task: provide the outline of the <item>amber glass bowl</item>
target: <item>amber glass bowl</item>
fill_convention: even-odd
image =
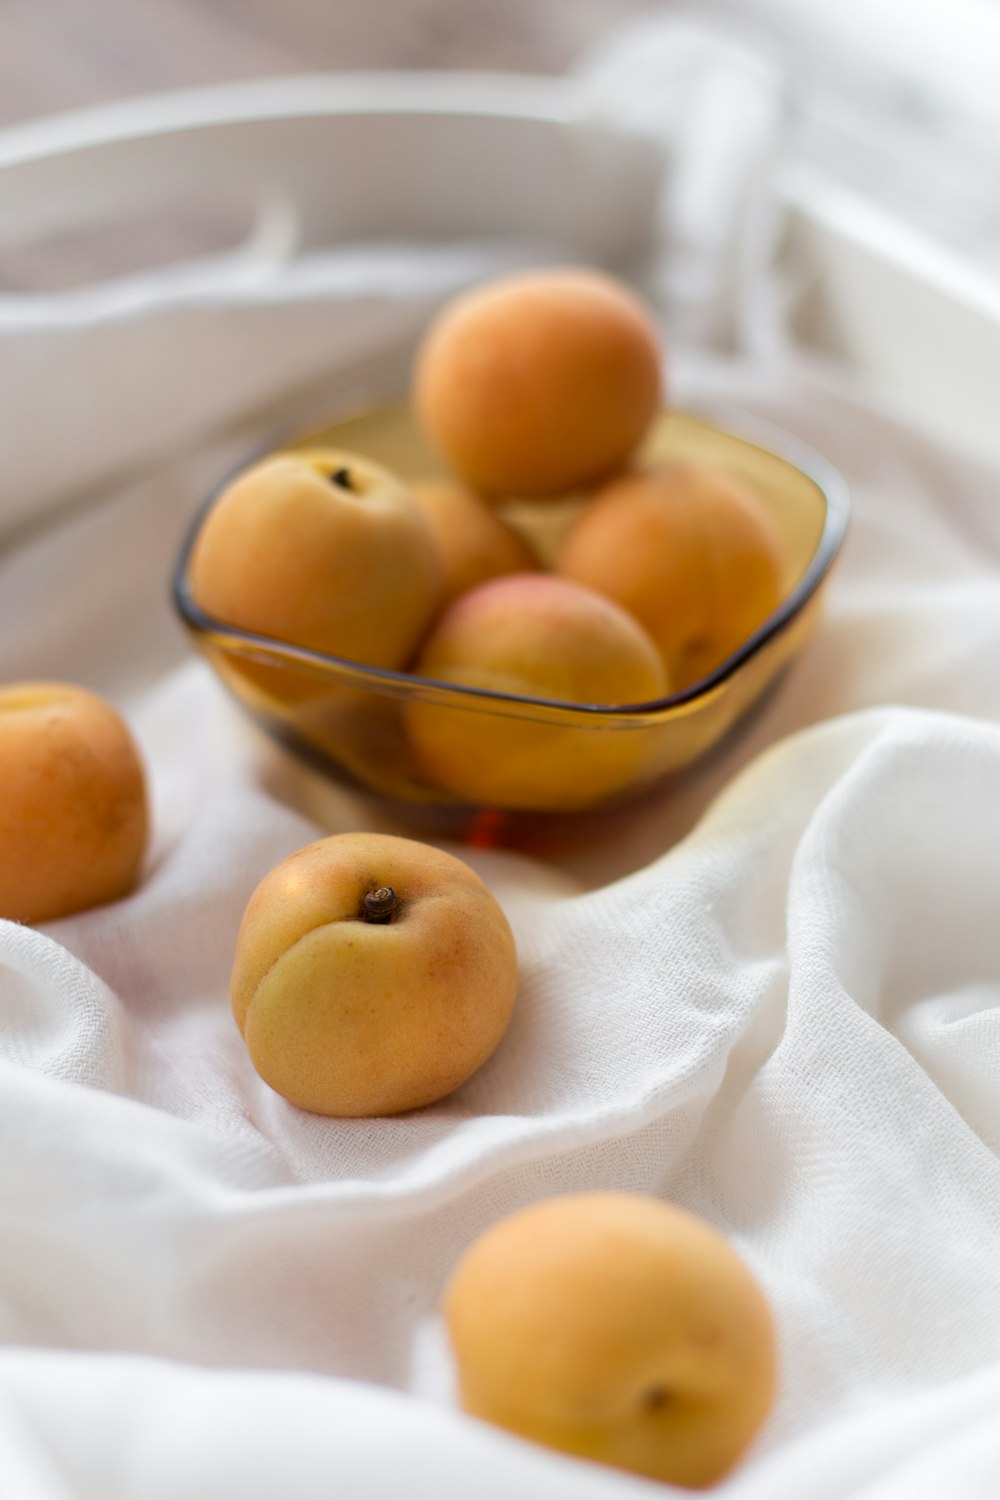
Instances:
[[[545,813],[599,806],[633,796],[701,756],[734,726],[802,645],[816,623],[824,583],[844,538],[849,508],[846,487],[837,472],[804,445],[765,426],[672,411],[655,422],[641,458],[695,461],[727,472],[754,490],[776,523],[785,556],[781,604],[755,633],[703,680],[658,701],[610,707],[540,700],[442,683],[407,672],[380,669],[256,635],[205,614],[190,594],[188,566],[207,505],[182,545],[174,580],[174,601],[194,642],[241,704],[275,736],[340,779],[382,799],[429,811],[471,809],[432,780],[419,763],[406,729],[410,705],[418,700],[440,715],[489,715],[521,721],[529,754],[534,740],[549,758],[556,743],[567,767],[565,785],[515,809]],[[362,453],[411,478],[440,472],[404,403],[376,407],[288,447],[329,445]],[[583,501],[570,499],[509,506],[510,518],[527,530],[543,556]],[[598,753],[621,770],[605,779],[599,795],[575,791],[573,767]]]

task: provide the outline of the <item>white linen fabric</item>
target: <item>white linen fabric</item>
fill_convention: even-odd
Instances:
[[[846,473],[855,517],[818,636],[737,736],[641,807],[578,819],[518,850],[463,850],[507,910],[519,944],[521,983],[513,1026],[494,1058],[452,1098],[407,1118],[329,1121],[290,1108],[255,1076],[229,1012],[227,985],[237,924],[253,885],[280,859],[321,832],[391,825],[362,801],[328,785],[249,728],[187,645],[166,598],[172,554],[206,487],[295,413],[311,418],[341,391],[361,354],[388,381],[432,300],[528,248],[426,249],[411,283],[398,256],[389,301],[372,296],[372,262],[331,260],[309,297],[334,318],[333,280],[357,334],[339,368],[303,330],[300,302],[281,281],[253,292],[284,355],[266,374],[229,373],[221,350],[240,325],[239,305],[219,310],[221,394],[212,421],[195,421],[177,329],[192,310],[132,306],[120,324],[160,397],[146,474],[15,538],[0,563],[0,678],[76,678],[112,695],[130,718],[149,764],[155,832],[141,887],[128,900],[36,929],[0,923],[0,1496],[14,1500],[314,1497],[612,1497],[650,1493],[641,1480],[548,1453],[460,1415],[437,1305],[459,1253],[500,1215],[549,1194],[604,1187],[656,1193],[703,1215],[728,1235],[763,1283],[779,1323],[782,1385],[776,1411],[748,1459],[718,1489],[733,1500],[993,1500],[1000,1488],[1000,928],[995,915],[1000,841],[1000,526],[995,473],[932,445],[857,399],[839,376],[798,363],[675,356],[671,382],[679,402],[722,402],[796,432]],[[101,435],[116,418],[93,394],[74,495],[101,475]],[[37,506],[58,504],[67,459],[39,437]],[[55,360],[68,334],[45,319],[34,329],[38,369]],[[30,333],[0,321],[0,338],[26,351]],[[16,420],[41,422],[37,399]]]

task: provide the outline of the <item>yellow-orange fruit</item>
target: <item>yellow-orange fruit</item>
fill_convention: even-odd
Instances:
[[[669,678],[655,647],[641,627],[617,605],[590,590],[546,573],[508,575],[480,586],[453,603],[437,623],[416,663],[416,673],[450,684],[531,698],[581,705],[632,705],[660,698],[669,691]],[[467,800],[497,807],[564,808],[584,806],[625,786],[644,752],[644,738],[634,730],[601,730],[597,725],[562,722],[508,705],[502,713],[479,711],[473,699],[468,709],[415,700],[407,706],[407,727],[421,765],[436,784]]]
[[[565,541],[556,563],[558,572],[615,600],[643,624],[669,664],[677,689],[700,680],[742,644],[770,615],[780,602],[782,557],[780,536],[757,496],[724,474],[694,465],[667,464],[647,472],[633,472],[610,482],[588,502]]]
[[[193,597],[204,610],[227,623],[272,638],[363,663],[395,669],[405,665],[437,608],[444,570],[428,520],[400,480],[376,463],[351,452],[318,449],[276,454],[239,475],[213,505],[200,530],[188,570]]]
[[[139,873],[148,831],[145,777],[137,745],[122,718],[103,697],[77,686],[58,682],[30,682],[0,687],[0,917],[28,923],[47,921],[124,897],[133,888]]]
[[[444,582],[441,601],[442,608],[477,585],[504,574],[529,571],[539,566],[538,560],[526,541],[500,518],[482,499],[464,486],[448,480],[424,480],[411,483],[411,491],[430,522],[444,563]]]
[[[531,272],[502,278],[457,297],[433,320],[418,351],[413,378],[416,411],[429,437],[456,473],[478,492],[491,496],[554,497],[596,482],[622,464],[640,441],[661,401],[660,351],[652,319],[638,299],[620,282],[593,270],[571,268]]]
[[[484,1063],[500,1042],[513,1009],[517,986],[517,959],[510,925],[486,885],[464,861],[421,842],[388,835],[361,833],[333,836],[306,846],[274,868],[259,884],[246,909],[238,937],[232,980],[232,1009],[260,1077],[293,1104],[319,1114],[344,1117],[390,1115],[431,1103],[453,1091]]]
[[[553,1198],[519,1211],[486,1231],[459,1262],[446,1292],[445,1317],[457,1366],[461,1403],[468,1412],[551,1447],[675,1484],[704,1487],[722,1477],[740,1457],[769,1414],[776,1388],[775,1338],[769,1307],[755,1279],[727,1241],[705,1222],[660,1200],[622,1193],[592,1193]]]

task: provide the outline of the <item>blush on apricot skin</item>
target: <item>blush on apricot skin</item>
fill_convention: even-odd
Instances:
[[[608,275],[588,269],[566,268],[511,275],[453,299],[431,324],[417,353],[413,383],[415,406],[425,432],[456,474],[484,495],[530,498],[558,496],[597,482],[623,464],[641,440],[663,399],[660,349],[651,315],[625,285]]]
[[[669,692],[669,677],[656,649],[642,627],[615,604],[588,589],[548,573],[508,575],[480,586],[456,601],[442,616],[426,642],[414,669],[418,674],[451,684],[523,697],[575,704],[618,705],[647,703]],[[407,729],[416,754],[430,780],[456,796],[488,806],[532,808],[580,808],[627,785],[645,749],[643,736],[625,731],[601,733],[539,719],[512,706],[500,714],[415,700],[407,705]]]

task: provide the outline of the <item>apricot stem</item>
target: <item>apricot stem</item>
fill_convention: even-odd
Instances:
[[[354,487],[349,469],[345,467],[341,467],[331,474],[331,482],[349,491],[353,491]]]
[[[365,921],[377,924],[384,924],[390,921],[398,906],[398,899],[394,890],[387,885],[368,891],[362,900],[362,914]]]

